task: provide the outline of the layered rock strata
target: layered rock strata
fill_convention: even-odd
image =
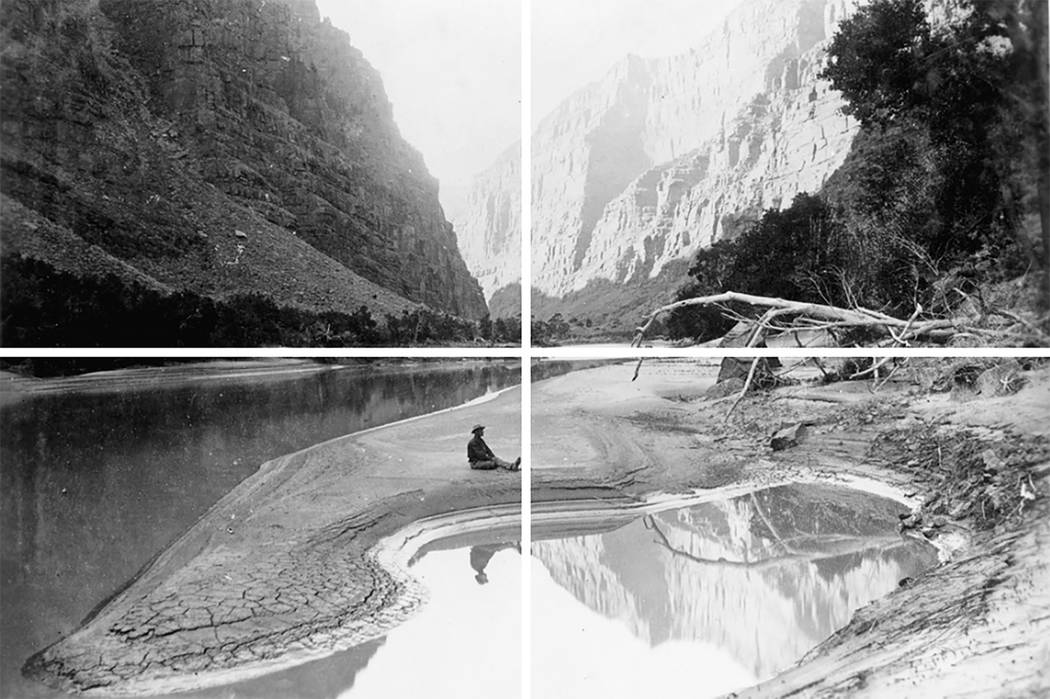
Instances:
[[[462,261],[451,226],[438,203],[438,184],[427,172],[421,156],[400,137],[379,76],[341,30],[321,19],[313,0],[223,0],[152,2],[113,0],[38,3],[15,0],[3,7],[3,193],[50,223],[166,287],[215,295],[255,290],[281,302],[331,310],[361,303],[389,311],[421,304],[463,316],[478,317],[486,313],[482,292]],[[29,252],[50,262],[48,250],[6,243],[4,252]]]
[[[453,220],[465,263],[472,274],[478,279],[487,300],[491,302],[496,292],[521,281],[521,171],[520,144],[516,144],[501,155],[493,165],[475,177],[464,210]]]
[[[742,221],[757,216],[765,208],[786,206],[798,192],[816,190],[843,160],[858,126],[840,113],[841,98],[818,78],[828,38],[861,0],[750,0],[731,14],[719,29],[690,52],[657,61],[628,56],[599,81],[577,92],[538,125],[533,141],[533,287],[540,293],[559,298],[601,279],[621,283],[655,278],[670,261],[686,258],[718,238],[736,233]]]

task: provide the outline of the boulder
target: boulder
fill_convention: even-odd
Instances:
[[[771,439],[770,444],[771,448],[775,451],[779,451],[791,448],[797,446],[804,440],[808,430],[805,424],[801,423],[797,423],[786,427],[784,427],[775,432]]]

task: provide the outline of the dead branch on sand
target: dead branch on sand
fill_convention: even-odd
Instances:
[[[765,333],[803,330],[830,331],[847,328],[865,328],[887,336],[878,346],[907,346],[911,341],[922,340],[942,342],[967,336],[979,338],[984,344],[1000,344],[1013,337],[1029,337],[1034,325],[1018,319],[1025,332],[1016,332],[1011,329],[996,329],[980,328],[964,323],[962,319],[942,318],[918,320],[924,309],[919,305],[909,319],[902,319],[862,307],[848,308],[729,291],[718,294],[687,299],[660,307],[645,317],[643,325],[639,327],[631,346],[639,347],[655,321],[662,315],[690,306],[711,306],[722,307],[732,302],[768,309],[758,318],[741,318],[754,327],[744,347],[756,347]],[[729,317],[740,316],[729,309],[725,309]],[[792,318],[788,324],[783,321],[788,316]],[[1044,341],[1050,339],[1041,334]]]
[[[761,357],[755,357],[752,362],[746,379],[742,388],[736,399],[730,407],[725,416],[725,421],[728,421],[736,408],[746,395],[754,378],[756,370],[759,364]]]

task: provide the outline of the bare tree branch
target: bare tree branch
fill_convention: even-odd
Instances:
[[[997,336],[994,332],[971,328],[962,328],[952,319],[935,319],[918,321],[921,307],[907,320],[896,318],[880,312],[860,307],[849,309],[828,305],[734,292],[730,291],[717,294],[682,300],[659,308],[648,315],[632,343],[633,347],[640,346],[646,333],[660,315],[691,306],[713,306],[734,302],[769,309],[757,320],[747,320],[755,326],[747,345],[752,347],[762,328],[781,330],[786,326],[775,325],[773,321],[781,316],[790,315],[798,316],[805,322],[808,329],[828,329],[838,327],[849,327],[868,328],[889,336],[892,344],[905,344],[911,340],[922,338],[946,340],[955,336],[962,330],[979,335]]]
[[[725,419],[727,422],[738,405],[747,393],[753,380],[755,373],[761,357],[755,357],[752,362],[746,379],[743,388],[726,414]]]

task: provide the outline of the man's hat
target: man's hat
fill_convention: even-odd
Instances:
[[[481,424],[476,424],[472,427],[471,432],[472,434],[480,430],[485,429],[485,426]]]

